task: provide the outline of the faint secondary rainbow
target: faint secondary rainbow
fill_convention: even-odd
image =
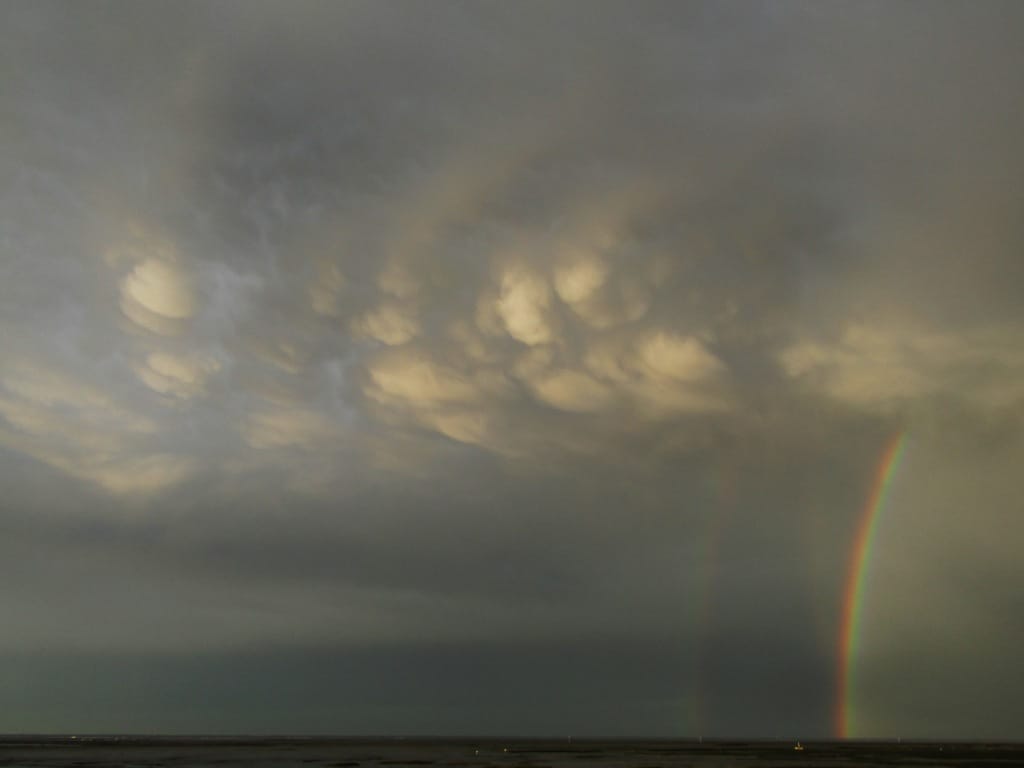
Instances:
[[[895,473],[900,464],[906,444],[906,431],[893,436],[886,445],[874,475],[869,495],[858,524],[843,592],[842,613],[839,637],[838,670],[835,709],[835,732],[838,737],[845,738],[851,736],[852,720],[853,682],[860,641],[860,628],[865,595],[866,575],[881,512],[885,506]]]

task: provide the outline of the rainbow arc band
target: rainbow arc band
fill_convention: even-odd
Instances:
[[[840,738],[848,738],[853,735],[854,684],[861,637],[861,624],[866,588],[866,577],[879,521],[907,443],[907,433],[903,431],[893,436],[887,443],[874,475],[867,502],[860,517],[844,586],[839,641],[834,733]]]

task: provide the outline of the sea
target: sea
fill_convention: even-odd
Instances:
[[[899,766],[921,768],[929,766],[992,768],[1000,766],[1024,766],[1024,743],[987,743],[898,741],[809,741],[728,740],[618,741],[582,740],[475,739],[278,737],[240,737],[73,735],[62,736],[0,735],[0,766],[72,768],[230,768],[237,765],[258,768],[641,768],[724,768],[730,766],[756,766],[760,768],[790,768],[813,766],[840,768]]]

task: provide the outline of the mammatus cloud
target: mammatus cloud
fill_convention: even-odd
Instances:
[[[139,327],[160,335],[175,335],[181,332],[184,322],[191,318],[196,309],[196,296],[190,277],[184,269],[169,258],[147,257],[132,268],[131,272],[122,279],[120,284],[121,296],[120,307],[125,316]]]
[[[528,382],[533,392],[543,402],[561,410],[586,413],[603,410],[609,406],[613,397],[611,389],[585,373],[569,369],[547,370]]]
[[[516,340],[530,346],[552,342],[555,337],[551,326],[550,309],[551,298],[549,286],[543,278],[525,267],[514,265],[504,270],[500,278],[500,286],[495,306],[496,313],[503,323],[506,331]]]
[[[5,445],[25,453],[75,477],[95,484],[115,495],[151,494],[178,483],[194,469],[191,457],[164,452],[153,446],[158,429],[157,422],[117,403],[97,388],[51,367],[33,362],[18,362],[0,380],[0,413],[8,425],[0,428],[0,440]]]
[[[831,397],[854,406],[885,411],[903,409],[919,401],[942,397],[986,409],[1003,409],[1018,406],[1024,399],[1024,339],[1018,329],[1012,327],[954,330],[934,330],[896,325],[851,324],[836,342],[802,341],[787,348],[780,354],[780,363],[788,375],[819,389]]]
[[[391,346],[401,345],[416,337],[421,332],[414,307],[394,302],[385,302],[357,319],[354,325],[354,332]]]
[[[369,396],[379,401],[389,401],[409,404],[413,406],[471,402],[478,394],[472,383],[453,369],[436,364],[424,357],[412,353],[407,355],[396,355],[379,358],[369,371],[371,383],[366,391]]]
[[[46,653],[267,653],[329,647],[349,661],[387,645],[372,686],[384,712],[404,711],[402,669],[424,669],[422,701],[450,701],[450,724],[487,709],[503,730],[563,732],[556,710],[606,724],[641,733],[658,721],[669,735],[779,731],[829,735],[840,582],[882,445],[905,432],[908,458],[887,512],[893,548],[879,547],[877,612],[866,631],[864,722],[906,728],[901,735],[972,736],[982,716],[1011,735],[1021,716],[1015,665],[1021,579],[1017,562],[1024,359],[1019,182],[1022,169],[1020,3],[904,3],[898,8],[708,3],[655,5],[247,4],[169,6],[9,4],[0,9],[0,123],[0,370],[0,478],[5,488],[0,594],[11,629],[0,645],[15,656],[48,641]],[[43,701],[26,730],[74,729]],[[141,730],[167,727],[148,702],[183,700],[145,692]],[[492,684],[483,669],[520,669],[508,688]],[[552,691],[551,713],[534,720],[535,690]],[[13,713],[41,687],[29,679],[11,698]],[[594,660],[586,674],[557,676],[579,656]],[[639,658],[631,684],[605,674]],[[950,702],[928,717],[936,686],[940,679]]]
[[[145,384],[158,393],[174,398],[185,399],[204,394],[206,379],[219,370],[220,364],[214,359],[200,356],[184,355],[176,355],[158,352],[148,354],[144,363],[136,367],[136,373]]]
[[[244,430],[245,440],[251,447],[259,449],[290,447],[312,449],[319,443],[329,440],[337,434],[336,429],[331,426],[329,418],[325,414],[302,408],[277,408],[271,407],[259,410],[249,415]]]
[[[576,259],[569,265],[556,270],[554,278],[554,284],[559,297],[569,305],[581,304],[589,299],[604,285],[608,277],[606,265],[598,259],[581,257]]]
[[[652,297],[652,286],[634,275],[620,274],[609,280],[608,267],[597,258],[576,258],[570,266],[557,269],[554,276],[554,284],[560,298],[581,318],[592,327],[602,329],[639,320],[648,310]]]

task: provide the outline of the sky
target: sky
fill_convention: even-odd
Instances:
[[[287,733],[489,735],[1021,738],[1024,509],[1024,192],[1024,5],[1017,2],[216,2],[15,2],[0,14],[0,732]],[[904,440],[881,505],[870,505],[887,449]],[[843,637],[853,607],[846,594],[859,578],[857,635]],[[866,521],[875,525],[861,560],[855,542]]]

